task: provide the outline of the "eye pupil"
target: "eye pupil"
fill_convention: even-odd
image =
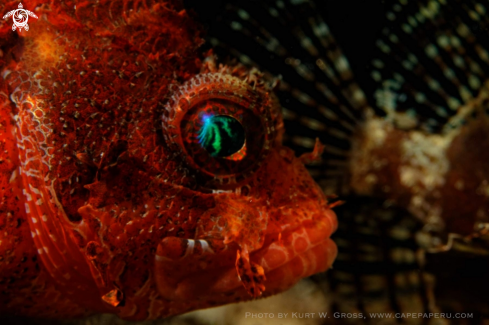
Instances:
[[[243,127],[239,121],[232,117],[225,115],[217,115],[213,116],[203,116],[203,124],[198,133],[198,139],[203,148],[213,157],[221,157],[221,158],[229,156],[239,151],[243,146],[245,142],[245,132]]]

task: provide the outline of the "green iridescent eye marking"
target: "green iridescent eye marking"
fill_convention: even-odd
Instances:
[[[243,147],[245,140],[245,134],[244,129],[240,122],[232,117],[224,115],[218,115],[214,116],[203,116],[203,124],[198,133],[198,139],[203,148],[213,157],[227,157],[239,151]]]

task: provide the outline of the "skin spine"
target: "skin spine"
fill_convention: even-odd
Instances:
[[[128,1],[66,2],[25,1],[24,6],[39,16],[28,31],[12,31],[7,23],[1,24],[0,138],[0,312],[52,318],[78,317],[106,311],[132,320],[160,318],[192,310],[270,295],[287,289],[301,278],[328,269],[336,256],[336,245],[328,238],[337,226],[336,216],[326,197],[308,174],[303,164],[321,155],[319,142],[313,153],[298,158],[282,144],[283,124],[278,101],[257,71],[249,71],[240,66],[216,66],[212,58],[205,59],[198,49],[202,43],[198,26],[190,19],[179,1],[133,3]],[[211,155],[198,144],[199,112],[232,117],[243,126],[245,139],[243,147],[228,159]]]

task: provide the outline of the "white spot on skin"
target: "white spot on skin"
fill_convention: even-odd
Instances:
[[[213,253],[215,252],[212,250],[207,242],[208,241],[203,240],[199,240],[200,243],[204,252],[208,252]]]
[[[212,190],[213,195],[214,194],[225,193],[233,193],[233,191],[231,190],[223,190],[219,189],[217,190]]]
[[[161,256],[156,254],[155,256],[155,260],[158,262],[162,262],[168,260],[168,258]]]
[[[9,183],[15,182],[14,181],[16,178],[18,174],[18,170],[17,169],[13,169],[15,170],[13,171],[9,180]]]
[[[47,222],[47,216],[46,215],[42,215],[42,217],[41,217],[44,222]]]
[[[188,239],[188,242],[185,256],[187,256],[193,253],[195,245],[195,241],[191,239]]]
[[[30,183],[29,186],[29,187],[32,192],[38,195],[41,195],[41,193],[38,189],[34,188]]]
[[[26,192],[24,188],[23,190],[23,194],[25,195],[26,199],[28,202],[32,201],[32,197],[30,193]]]
[[[43,250],[42,249],[38,249],[38,253],[39,255],[43,253]]]
[[[38,222],[36,218],[32,217],[34,218],[31,218],[32,222],[35,224]]]

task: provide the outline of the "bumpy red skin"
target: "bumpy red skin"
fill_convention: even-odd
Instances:
[[[267,155],[254,174],[240,181],[249,189],[249,193],[232,192],[216,193],[200,190],[194,170],[185,165],[173,147],[164,141],[162,119],[165,105],[178,87],[202,71],[209,72],[212,68],[203,64],[198,48],[202,43],[197,26],[190,19],[179,1],[159,2],[100,1],[96,6],[91,2],[23,1],[24,8],[36,12],[40,19],[29,19],[30,31],[12,32],[9,20],[0,26],[1,65],[0,106],[0,314],[10,313],[36,317],[77,317],[100,312],[114,313],[126,319],[155,319],[202,308],[269,295],[285,290],[303,277],[328,269],[336,255],[336,247],[329,237],[338,224],[320,188],[314,183],[300,159],[281,144],[282,124],[280,114],[271,114],[274,135]],[[186,255],[187,239],[204,240],[212,246],[212,254],[196,244],[196,251]],[[259,96],[278,113],[272,94],[263,86]],[[241,86],[252,88],[245,83],[256,85],[256,74]],[[1,9],[15,10],[17,3],[7,3]]]

